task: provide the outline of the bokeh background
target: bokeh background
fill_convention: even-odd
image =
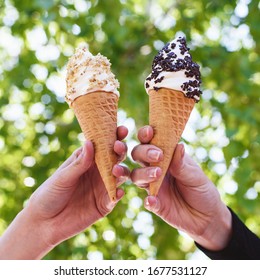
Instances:
[[[148,100],[143,83],[150,70],[153,57],[166,42],[179,35],[185,35],[194,60],[200,64],[203,82],[203,93],[201,102],[196,105],[182,138],[188,152],[199,164],[216,185],[225,203],[233,208],[250,229],[260,236],[260,105],[260,5],[258,0],[227,1],[223,0],[106,0],[87,1],[83,0],[0,0],[0,235],[24,205],[34,190],[80,145],[84,139],[73,113],[64,100],[65,90],[66,63],[77,46],[87,42],[92,53],[101,53],[110,59],[113,71],[121,83],[118,123],[126,125],[130,132],[126,141],[129,147],[129,154],[125,163],[131,170],[137,165],[131,160],[130,150],[137,144],[136,135],[137,129],[148,123]],[[183,233],[172,228],[143,208],[144,192],[128,182],[122,186],[127,194],[111,214],[82,233],[58,246],[44,258],[49,259],[203,259],[207,258],[196,249],[192,240]]]

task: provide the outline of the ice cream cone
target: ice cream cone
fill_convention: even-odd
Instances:
[[[119,83],[110,69],[111,65],[110,60],[101,54],[93,55],[85,45],[76,49],[75,53],[71,57],[67,65],[67,72],[66,81],[67,87],[66,100],[70,107],[74,109],[75,114],[86,139],[91,140],[94,145],[95,153],[95,161],[105,186],[112,201],[116,201],[116,179],[112,174],[113,167],[117,162],[117,156],[114,152],[114,144],[117,139],[117,114],[118,100],[120,95],[118,91]]]
[[[116,179],[112,174],[112,168],[117,162],[117,157],[113,148],[117,138],[116,134],[117,126],[117,117],[118,97],[115,93],[98,91],[99,92],[94,92],[80,96],[74,100],[71,106],[74,111],[78,121],[86,139],[91,140],[94,145],[95,153],[95,160],[105,186],[112,201],[116,201]]]
[[[154,137],[150,143],[162,149],[164,156],[163,160],[158,164],[151,164],[151,166],[159,166],[162,170],[162,174],[157,181],[150,184],[150,195],[157,195],[160,187],[171,162],[176,146],[180,139],[195,103],[199,102],[202,93],[200,89],[201,80],[200,69],[199,65],[193,61],[184,37],[178,37],[165,45],[154,58],[152,65],[152,70],[145,81],[145,87],[149,97],[149,112],[150,124],[154,130]]]
[[[164,88],[157,90],[149,90],[149,122],[154,130],[154,137],[150,143],[162,149],[164,155],[163,159],[159,164],[157,163],[151,164],[151,166],[159,166],[162,170],[162,174],[158,181],[150,183],[150,195],[156,196],[157,194],[171,162],[175,148],[180,139],[195,103],[194,98],[188,98],[180,91]]]

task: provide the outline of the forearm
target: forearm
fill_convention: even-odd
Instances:
[[[22,259],[40,259],[52,249],[52,246],[47,243],[46,239],[43,235],[42,227],[38,221],[31,215],[30,211],[26,208],[19,213],[4,233],[0,238],[0,259],[11,259],[15,260]]]

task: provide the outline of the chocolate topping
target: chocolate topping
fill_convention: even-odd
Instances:
[[[163,72],[173,72],[184,71],[185,76],[190,79],[182,84],[181,88],[186,96],[190,98],[194,98],[196,102],[198,102],[202,93],[200,90],[201,80],[200,69],[199,65],[192,61],[192,58],[189,52],[189,48],[187,47],[185,37],[178,37],[175,42],[168,43],[163,47],[155,57],[152,64],[152,70],[151,74],[147,77],[145,85],[147,89],[150,87],[149,81],[154,80],[154,84],[153,89],[157,91],[160,89],[160,84],[163,80],[164,76],[157,77]]]

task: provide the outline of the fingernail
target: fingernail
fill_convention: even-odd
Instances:
[[[149,178],[156,178],[158,174],[159,169],[157,166],[156,168],[152,168],[148,169],[148,174]]]
[[[159,160],[161,153],[162,152],[155,150],[151,149],[149,150],[148,150],[147,154],[150,160],[157,161]]]

